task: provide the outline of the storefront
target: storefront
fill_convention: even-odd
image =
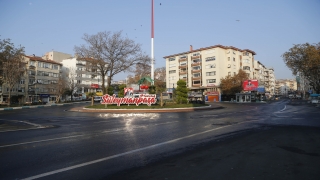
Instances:
[[[216,102],[220,101],[219,96],[219,92],[217,91],[209,91],[211,92],[206,92],[206,101],[211,102]]]

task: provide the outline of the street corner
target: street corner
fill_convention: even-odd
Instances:
[[[47,128],[50,126],[45,126],[28,122],[27,121],[9,120],[0,120],[0,133],[3,132],[17,131],[24,130],[38,129],[43,128]]]

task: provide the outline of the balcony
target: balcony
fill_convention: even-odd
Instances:
[[[198,56],[191,56],[191,60],[196,59],[200,59],[201,57],[201,55],[196,55]]]
[[[187,80],[187,78],[180,78],[180,80],[188,81]]]
[[[201,69],[197,69],[199,70],[193,70],[190,72],[195,73],[201,72]]]
[[[187,58],[181,58],[180,57],[179,62],[187,61]]]
[[[187,74],[187,71],[181,71],[180,70],[179,75]]]
[[[193,87],[200,87],[202,85],[200,84],[192,84]]]
[[[194,62],[196,63],[192,63],[191,66],[198,66],[202,64],[201,62]]]
[[[192,80],[201,80],[201,76],[197,77],[192,77]]]
[[[35,66],[33,65],[29,65],[29,69],[35,69]]]
[[[179,66],[180,70],[182,68],[187,68],[187,65],[183,65]]]
[[[75,64],[78,66],[85,66],[85,64],[83,63],[79,63],[79,62]]]

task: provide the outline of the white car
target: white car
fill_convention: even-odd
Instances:
[[[95,96],[94,99],[95,102],[100,102],[102,100],[102,96]]]

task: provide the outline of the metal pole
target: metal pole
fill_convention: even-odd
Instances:
[[[152,5],[151,10],[152,8],[151,21],[151,78],[152,80],[151,85],[154,85],[154,0],[152,0]]]

